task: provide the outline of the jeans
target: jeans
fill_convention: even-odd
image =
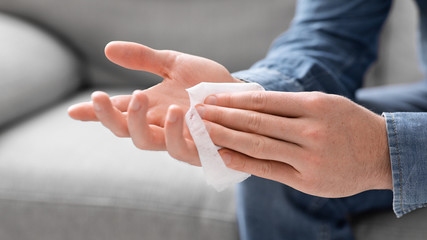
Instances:
[[[242,240],[260,239],[265,240],[275,239],[286,240],[295,240],[302,239],[306,240],[329,239],[354,239],[350,223],[351,217],[360,214],[372,211],[392,209],[393,193],[388,190],[377,190],[367,191],[350,197],[330,199],[312,196],[300,192],[280,183],[253,176],[238,185],[237,192],[237,212],[240,234]],[[378,113],[390,111],[394,112],[401,111],[427,111],[427,81],[419,83],[392,87],[381,87],[361,90],[356,94],[357,102]]]

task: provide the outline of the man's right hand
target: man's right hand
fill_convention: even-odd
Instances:
[[[136,91],[131,95],[110,97],[104,92],[94,92],[92,96],[92,102],[85,102],[74,105],[69,108],[69,115],[74,119],[84,121],[99,121],[119,137],[131,137],[136,147],[146,150],[167,150],[172,157],[196,165],[200,165],[198,153],[184,120],[184,113],[189,109],[189,98],[185,89],[193,86],[201,82],[241,82],[232,77],[225,67],[211,60],[174,51],[164,50],[155,50],[139,44],[130,42],[110,42],[105,49],[105,54],[109,60],[123,67],[131,69],[151,72],[164,78],[162,82],[149,89],[141,91]]]

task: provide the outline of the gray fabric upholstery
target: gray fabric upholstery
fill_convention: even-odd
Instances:
[[[128,0],[75,0],[71,1],[63,0],[2,0],[1,9],[34,19],[41,24],[47,26],[66,38],[79,49],[86,54],[89,65],[90,81],[99,84],[134,84],[145,86],[152,84],[159,79],[149,74],[121,69],[108,62],[103,55],[103,51],[105,44],[112,40],[125,40],[139,42],[158,49],[171,49],[210,58],[221,63],[231,71],[235,71],[245,69],[264,56],[273,38],[285,30],[293,17],[294,7],[294,1],[285,2],[278,0],[265,1],[249,0],[219,0],[215,1],[205,0],[187,0],[183,1],[167,0],[146,0],[142,1]]]
[[[367,240],[376,240],[380,239],[393,240],[423,240],[427,238],[427,227],[426,229],[427,221],[427,209],[420,209],[406,215],[399,219],[397,219],[392,211],[377,212],[364,214],[364,215],[354,219],[354,231],[356,239]]]
[[[0,239],[33,239],[153,239],[237,239],[237,227],[234,212],[233,189],[218,193],[204,182],[202,168],[193,167],[173,159],[164,152],[141,151],[132,146],[129,139],[119,139],[98,124],[84,125],[69,118],[66,113],[67,107],[73,103],[87,100],[88,91],[45,112],[5,132],[0,135]]]
[[[106,43],[112,40],[128,40],[142,43],[155,48],[176,50],[206,57],[219,62],[228,68],[231,72],[247,68],[264,56],[269,45],[274,38],[288,27],[294,13],[295,1],[291,0],[285,1],[228,0],[213,1],[205,0],[201,1],[189,0],[182,1],[164,0],[147,0],[141,1],[125,0],[93,1],[77,0],[73,1],[43,0],[3,0],[0,9],[27,17],[53,30],[68,40],[74,46],[86,55],[88,63],[89,79],[92,83],[121,85],[126,84],[138,85],[142,87],[152,85],[161,79],[153,75],[145,73],[125,70],[110,63],[103,56],[103,49]],[[379,60],[367,75],[366,86],[418,81],[422,76],[417,62],[416,49],[416,22],[417,14],[413,1],[394,1],[392,13],[384,28],[381,40]]]
[[[130,144],[129,139],[118,139],[97,123],[85,125],[70,119],[66,114],[67,107],[73,103],[87,100],[91,91],[85,91],[72,99],[64,102],[0,134],[0,208],[0,239],[40,240],[73,239],[124,239],[128,240],[139,239],[149,240],[172,239],[238,239],[234,202],[233,189],[218,193],[205,184],[201,169],[178,162],[163,152],[140,151]],[[357,239],[424,239],[426,232],[424,226],[427,209],[421,209],[397,220],[391,211],[363,215],[354,220],[354,229]],[[120,91],[108,91],[113,94],[128,94],[132,89]]]
[[[58,100],[62,99],[66,95],[74,92],[80,84],[79,80],[80,78],[79,63],[74,54],[62,43],[56,39],[50,34],[35,26],[24,21],[8,15],[0,14],[0,84],[1,93],[0,96],[0,126],[32,111],[37,110],[44,106],[49,105]]]
[[[53,202],[45,202],[13,201],[2,200],[0,210],[3,215],[0,222],[0,239],[5,240],[129,240],[198,239],[215,240],[238,239],[236,226],[236,222],[231,222],[183,214],[175,214],[170,212],[147,209],[136,209],[94,205],[90,206],[82,204],[64,204]]]
[[[167,153],[144,151],[134,148],[128,139],[118,139],[98,124],[85,124],[71,120],[66,114],[67,106],[89,98],[90,91],[76,92],[73,98],[67,100],[63,97],[77,88],[82,77],[97,88],[103,85],[136,85],[140,88],[151,85],[160,79],[149,74],[123,69],[108,62],[103,55],[104,44],[112,40],[126,40],[140,42],[159,49],[172,49],[211,58],[223,64],[231,71],[244,69],[263,57],[273,38],[286,29],[293,15],[295,1],[220,0],[216,1],[132,0],[1,0],[0,10],[22,16],[49,30],[61,39],[66,39],[66,45],[38,28],[7,16],[0,15],[0,85],[0,123],[11,120],[20,115],[50,103],[52,107],[0,133],[0,240],[115,239],[125,240],[142,239],[154,240],[173,239],[238,239],[234,205],[233,188],[219,194],[205,184],[201,169],[185,165],[170,158]],[[368,75],[367,86],[400,82],[412,82],[422,78],[415,57],[415,10],[412,1],[395,1],[395,6],[383,34],[379,61]],[[396,220],[391,211],[360,216],[354,222],[356,239],[424,239],[427,210],[422,209]],[[76,58],[70,48],[82,54],[81,58]],[[130,88],[122,93],[132,93]],[[81,62],[85,69],[78,69]]]
[[[403,1],[395,0],[390,15],[384,27],[380,40],[378,61],[373,65],[372,69],[368,72],[365,83],[365,87],[403,83],[411,83],[419,81],[423,78],[422,70],[418,62],[417,49],[417,30],[418,26],[417,21],[417,10],[415,5],[415,1]]]

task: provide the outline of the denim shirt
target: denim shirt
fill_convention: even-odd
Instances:
[[[234,73],[233,76],[240,79],[260,83],[266,90],[283,91],[321,91],[345,96],[354,100],[355,91],[362,86],[364,74],[372,62],[376,60],[379,34],[383,24],[391,8],[392,0],[299,0],[297,5],[296,14],[290,28],[274,41],[266,57],[253,65],[250,69]],[[427,206],[427,113],[384,113],[388,135],[393,181],[393,190],[394,196],[393,207],[395,214],[399,217],[417,208]],[[423,65],[427,67],[427,1],[417,0],[420,11],[420,46]]]

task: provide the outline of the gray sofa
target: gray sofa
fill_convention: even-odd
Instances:
[[[163,152],[142,151],[135,148],[128,139],[119,139],[98,124],[73,121],[67,115],[66,108],[74,103],[87,100],[94,89],[103,90],[111,94],[130,94],[134,88],[146,88],[161,80],[151,74],[123,69],[108,62],[103,55],[103,48],[110,40],[126,40],[139,42],[158,49],[172,49],[213,59],[226,66],[231,72],[247,68],[264,55],[274,37],[286,29],[292,19],[295,3],[290,1],[219,0],[215,1],[131,0],[0,0],[0,147],[0,240],[113,239],[127,240],[140,239],[148,240],[173,239],[238,239],[233,189],[218,193],[205,183],[202,170],[176,161]],[[415,10],[411,1],[397,1],[394,12],[384,31],[380,60],[368,75],[367,86],[400,82],[413,82],[421,78],[416,62],[415,51]],[[426,239],[427,211],[422,209],[397,220],[391,211],[364,215],[353,219],[356,239]]]

